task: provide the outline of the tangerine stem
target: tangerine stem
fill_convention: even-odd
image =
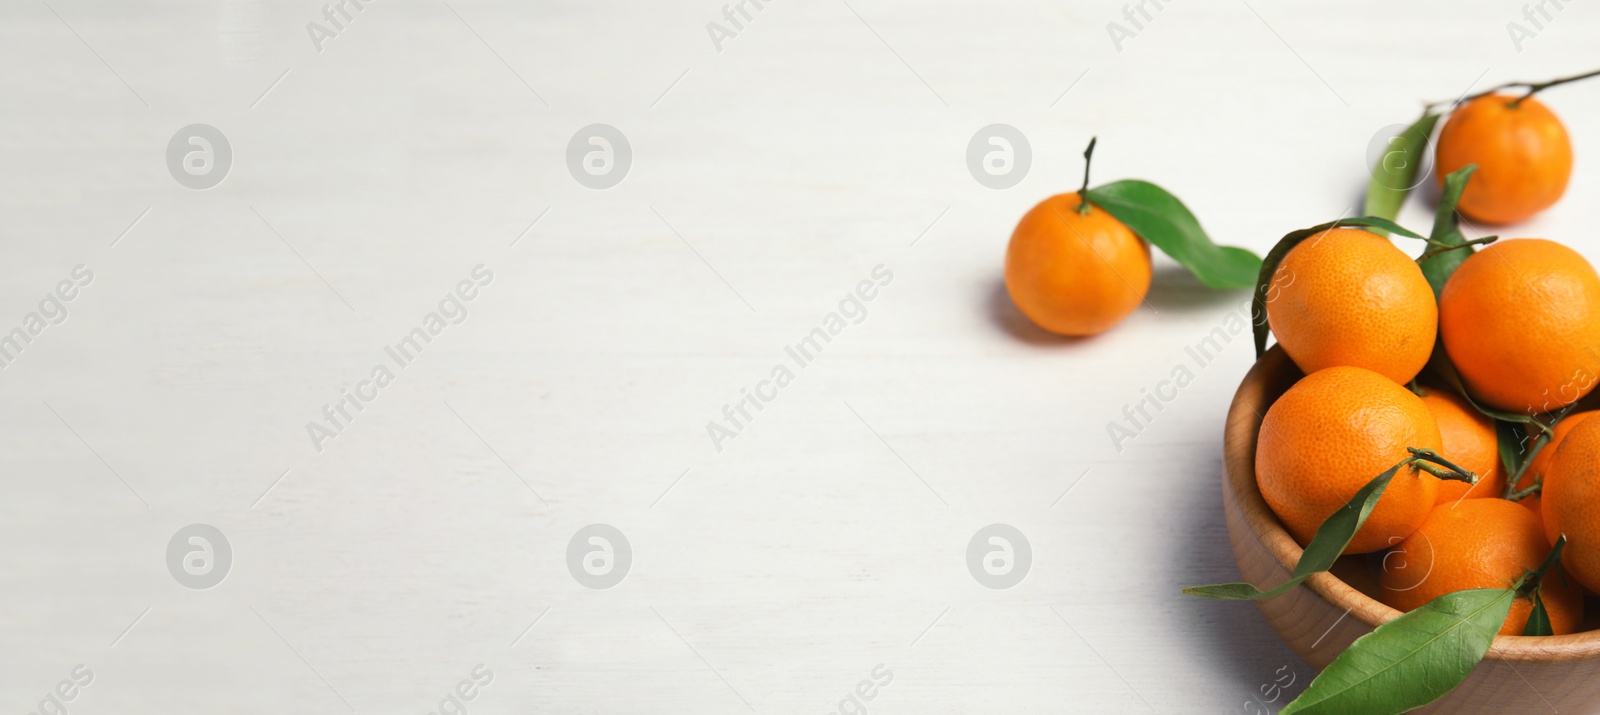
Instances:
[[[1537,427],[1541,435],[1553,435],[1553,425],[1560,419],[1574,406],[1570,405],[1551,414],[1551,422],[1547,425],[1536,417],[1530,416],[1524,424],[1531,424]]]
[[[1583,74],[1561,78],[1541,83],[1521,82],[1508,82],[1471,95],[1464,96],[1457,100],[1426,103],[1424,109],[1424,115],[1439,105],[1449,104],[1453,107],[1469,101],[1493,94],[1499,91],[1516,87],[1528,87],[1528,92],[1521,97],[1513,101],[1510,106],[1514,108],[1523,100],[1535,93],[1551,87],[1600,75],[1600,70],[1595,70]]]
[[[1538,479],[1531,485],[1523,489],[1508,492],[1504,497],[1509,501],[1519,501],[1530,496],[1541,493],[1542,489],[1542,479]]]
[[[1408,452],[1414,455],[1408,460],[1413,468],[1425,471],[1441,479],[1460,481],[1475,485],[1479,477],[1474,473],[1458,466],[1446,459],[1433,450],[1424,448],[1408,448]]]
[[[1524,100],[1530,97],[1535,93],[1548,88],[1600,75],[1600,70],[1595,70],[1585,73],[1569,77],[1556,79],[1547,82],[1527,85],[1529,89],[1525,94],[1517,99],[1512,101],[1509,106],[1514,109]]]
[[[1092,159],[1092,155],[1097,142],[1097,137],[1092,137],[1083,154],[1085,161],[1084,177],[1082,186],[1079,193],[1080,203],[1077,209],[1081,216],[1088,214],[1090,208],[1087,196],[1090,174],[1090,170]]]
[[[1444,457],[1434,450],[1426,448],[1418,448],[1408,447],[1407,450],[1415,459],[1427,461],[1452,470],[1462,473],[1471,474],[1468,471],[1458,466]]]
[[[1532,425],[1538,428],[1538,433],[1530,447],[1517,466],[1515,473],[1509,476],[1503,498],[1513,501],[1512,496],[1516,491],[1516,485],[1520,483],[1522,478],[1538,452],[1553,439],[1553,426],[1573,411],[1577,405],[1576,401],[1550,414],[1550,424],[1548,425],[1536,417],[1528,417],[1523,423],[1525,430],[1527,425]]]
[[[1550,440],[1550,434],[1542,431],[1535,438],[1528,452],[1517,466],[1514,474],[1508,476],[1507,485],[1503,497],[1511,501],[1516,501],[1528,495],[1517,496],[1517,486],[1521,481],[1528,467],[1541,449],[1547,445]],[[1537,484],[1529,489],[1537,488]]]
[[[1539,567],[1524,574],[1513,587],[1520,595],[1525,595],[1538,587],[1548,570],[1560,560],[1560,556],[1567,542],[1566,534],[1561,534],[1557,538],[1545,560]]]
[[[1415,260],[1419,263],[1438,255],[1446,252],[1474,245],[1482,245],[1494,242],[1498,239],[1498,236],[1489,236],[1476,239],[1453,245],[1446,245],[1426,251]],[[1427,241],[1431,245],[1439,245],[1439,242],[1431,240]]]
[[[1459,472],[1438,467],[1421,460],[1415,460],[1410,465],[1415,469],[1426,472],[1442,480],[1459,481],[1474,485],[1478,482],[1478,478],[1473,472]]]

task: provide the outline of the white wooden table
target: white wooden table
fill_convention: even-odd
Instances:
[[[917,3],[876,0],[785,0],[724,10],[721,3],[373,0],[335,32],[318,1],[15,0],[0,7],[0,331],[38,329],[1,371],[0,703],[14,712],[130,712],[535,712],[606,713],[1259,712],[1280,706],[1312,677],[1249,606],[1185,600],[1180,586],[1235,577],[1218,500],[1221,418],[1253,351],[1241,337],[1202,367],[1185,352],[1240,308],[1245,295],[1209,293],[1163,258],[1147,305],[1109,335],[1073,343],[1047,337],[1017,315],[1000,286],[1002,251],[1015,219],[1045,195],[1078,187],[1082,145],[1099,135],[1095,179],[1151,178],[1186,199],[1216,239],[1263,252],[1286,231],[1335,218],[1359,201],[1372,134],[1470,88],[1589,70],[1600,9],[1571,3],[1516,48],[1505,25],[1524,21],[1520,3],[1170,3],[1133,25],[1120,2]],[[1562,205],[1510,234],[1557,237],[1596,257],[1600,84],[1550,91],[1580,150],[1577,173]],[[987,188],[969,172],[965,150],[979,128],[998,122],[1026,135],[1032,165],[1010,189]],[[1031,546],[1030,571],[1012,588],[987,588],[967,569],[968,542],[988,524],[1011,525]],[[614,188],[589,189],[568,169],[568,141],[592,123],[625,135],[632,163]],[[568,569],[568,542],[591,523],[623,533],[632,559],[620,584],[594,590]],[[168,545],[189,524],[214,526],[232,550],[229,562],[169,570]],[[873,295],[802,368],[787,353],[881,265]],[[1182,365],[1195,380],[1118,446],[1106,426]],[[482,265],[479,276],[402,368],[388,353]],[[176,139],[196,169],[169,168],[168,142],[193,123],[216,128],[232,155]],[[746,391],[766,396],[732,439],[707,432]],[[68,300],[45,299],[81,265],[94,276]],[[307,434],[349,393],[336,437]],[[1426,228],[1429,203],[1415,198],[1401,220]],[[1296,680],[1274,704],[1262,686]],[[366,384],[381,364],[393,381]],[[793,380],[763,384],[782,365]]]

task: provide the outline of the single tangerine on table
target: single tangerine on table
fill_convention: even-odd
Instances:
[[[1313,372],[1288,389],[1268,410],[1262,421],[1256,452],[1256,475],[1262,496],[1292,536],[1303,546],[1310,541],[1324,520],[1340,508],[1375,477],[1411,456],[1407,448],[1441,450],[1440,430],[1422,399],[1391,379],[1365,368],[1342,366]],[[1368,553],[1386,548],[1409,536],[1434,508],[1440,479],[1426,472],[1404,467],[1395,474],[1362,528],[1357,531],[1344,553]]]
[[[1333,366],[1354,366],[1374,371],[1397,383],[1406,383],[1419,373],[1431,355],[1437,331],[1438,310],[1434,294],[1417,264],[1386,239],[1364,229],[1334,228],[1311,237],[1289,251],[1274,271],[1273,283],[1279,291],[1266,305],[1267,321],[1278,341],[1303,372],[1311,373]]]
[[[1472,100],[1453,111],[1441,130],[1436,144],[1437,178],[1441,187],[1447,175],[1472,163],[1479,167],[1466,187],[1456,208],[1470,218],[1495,225],[1521,222],[1555,203],[1565,191],[1571,174],[1573,155],[1570,139],[1560,120],[1544,105],[1531,96],[1518,97],[1492,93]]]
[[[1544,537],[1538,519],[1527,509],[1500,498],[1483,498],[1436,505],[1415,532],[1400,542],[1384,557],[1379,576],[1379,599],[1397,610],[1411,611],[1446,593],[1474,588],[1508,588],[1543,562],[1551,547]],[[1582,621],[1583,594],[1556,571],[1545,574],[1541,594],[1555,635],[1573,633]],[[1531,598],[1516,598],[1500,631],[1502,635],[1521,635],[1532,609]]]
[[[1482,404],[1508,411],[1536,414],[1553,411],[1582,398],[1595,387],[1600,370],[1600,276],[1582,256],[1570,248],[1546,239],[1523,238],[1494,242],[1465,259],[1447,281],[1439,297],[1439,328],[1444,347],[1471,394]]]
[[[1151,283],[1152,267],[1149,246],[1121,222],[1102,209],[1084,201],[1078,192],[1048,197],[1025,214],[1011,236],[1005,263],[1005,284],[1014,303],[1032,321],[1050,332],[1070,336],[1087,336],[1104,332],[1125,318],[1145,299]]]
[[[1479,480],[1475,485],[1449,480],[1441,480],[1436,503],[1452,503],[1464,498],[1502,497],[1505,489],[1505,477],[1501,464],[1497,434],[1493,420],[1477,411],[1460,396],[1446,390],[1433,387],[1424,387],[1421,399],[1437,422],[1442,440],[1442,453],[1457,465],[1477,475]]]

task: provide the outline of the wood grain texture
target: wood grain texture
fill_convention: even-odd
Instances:
[[[1423,711],[1471,715],[1542,711],[1551,706],[1562,713],[1600,713],[1600,681],[1593,677],[1600,665],[1600,632],[1590,631],[1568,635],[1545,637],[1497,636],[1486,659],[1459,687]],[[1254,467],[1257,436],[1265,411],[1301,374],[1279,346],[1272,347],[1246,375],[1230,407],[1225,432],[1224,504],[1231,543],[1244,580],[1265,586],[1287,579],[1303,550],[1281,526],[1258,491]],[[1401,613],[1375,600],[1332,575],[1323,572],[1280,598],[1257,602],[1262,613],[1290,647],[1309,664],[1321,670],[1351,643]]]

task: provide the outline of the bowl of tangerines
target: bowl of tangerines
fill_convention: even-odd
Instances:
[[[1363,215],[1290,232],[1262,259],[1243,249],[1212,244],[1187,206],[1156,185],[1134,179],[1088,187],[1042,201],[1019,222],[1006,252],[1006,287],[1020,311],[1045,330],[1077,338],[1105,331],[1138,308],[1151,282],[1150,247],[1156,246],[1214,288],[1251,288],[1256,362],[1235,394],[1225,426],[1223,498],[1231,542],[1243,581],[1184,589],[1192,597],[1253,601],[1291,648],[1321,673],[1280,712],[1380,715],[1424,708],[1441,713],[1600,712],[1600,465],[1600,275],[1582,255],[1557,240],[1476,236],[1478,224],[1511,225],[1550,207],[1563,195],[1572,168],[1572,148],[1562,123],[1533,94],[1599,72],[1542,83],[1516,83],[1424,110],[1422,117],[1391,139],[1368,187]],[[1409,190],[1427,178],[1421,159],[1431,145],[1440,189],[1434,224],[1426,236],[1393,221]]]
[[[1244,581],[1185,589],[1192,596],[1253,601],[1293,650],[1322,672],[1284,712],[1397,713],[1420,708],[1449,713],[1600,712],[1600,525],[1600,419],[1591,420],[1600,402],[1600,275],[1581,254],[1554,239],[1463,236],[1463,225],[1518,221],[1554,203],[1566,185],[1572,152],[1558,120],[1528,95],[1490,93],[1456,107],[1435,145],[1442,188],[1434,229],[1425,237],[1378,215],[1336,222],[1287,234],[1263,261],[1254,298],[1256,361],[1234,397],[1225,428],[1224,502],[1230,537]]]

